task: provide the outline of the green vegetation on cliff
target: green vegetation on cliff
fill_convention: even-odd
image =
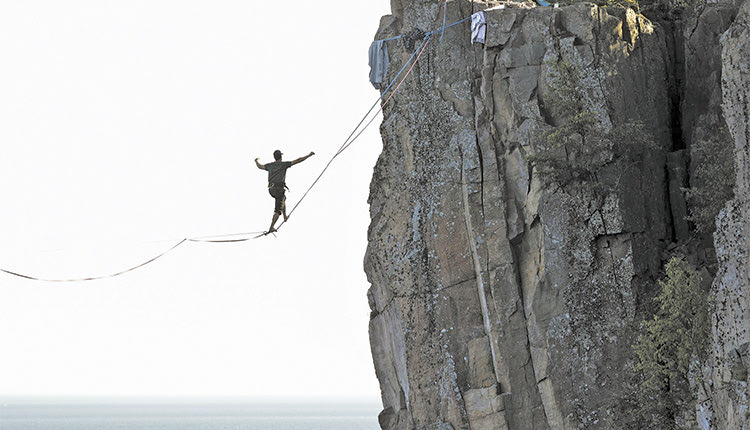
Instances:
[[[621,401],[617,411],[619,428],[666,429],[678,428],[676,419],[694,398],[690,388],[690,374],[696,371],[706,359],[710,342],[710,302],[707,294],[702,287],[701,276],[697,269],[680,258],[673,258],[666,264],[666,279],[658,282],[660,292],[654,299],[657,309],[652,319],[644,322],[641,333],[634,347],[636,358],[635,370],[638,382],[634,391]]]

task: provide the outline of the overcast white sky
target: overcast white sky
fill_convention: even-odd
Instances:
[[[255,156],[268,163],[277,147],[290,159],[314,151],[318,154],[288,171],[289,203],[295,203],[379,94],[368,82],[367,50],[382,15],[389,13],[389,0],[366,1],[345,7],[340,1],[291,2],[151,0],[109,1],[0,1],[0,202],[0,268],[53,279],[112,273],[147,259],[186,237],[264,230],[270,222],[274,201],[266,192],[266,173],[253,166]],[[378,121],[335,163],[277,236],[234,244],[186,244],[151,265],[114,279],[76,283],[40,283],[0,274],[0,396],[112,395],[187,396],[340,396],[379,398],[368,342],[367,282],[362,267],[369,218],[366,200],[374,162],[381,149]]]

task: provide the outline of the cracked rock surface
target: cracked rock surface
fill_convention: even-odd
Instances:
[[[715,301],[716,311],[713,316],[713,339],[710,368],[705,373],[706,378],[701,388],[701,402],[697,407],[699,419],[704,428],[726,429],[740,429],[750,427],[750,415],[748,411],[748,370],[750,366],[750,356],[747,349],[750,341],[750,266],[747,255],[750,250],[750,169],[750,1],[745,1],[732,24],[720,37],[722,66],[721,75],[721,87],[723,98],[722,111],[734,145],[736,180],[733,199],[728,202],[718,216],[714,241],[719,263],[719,269],[710,290]]]
[[[383,430],[607,429],[613,426],[610,408],[632,378],[633,343],[666,246],[686,234],[685,209],[679,188],[684,185],[687,156],[675,147],[675,115],[682,115],[673,98],[674,62],[663,28],[630,10],[583,3],[557,8],[530,7],[528,3],[473,2],[457,0],[448,2],[447,23],[458,21],[478,10],[487,10],[487,44],[470,44],[468,23],[460,24],[431,39],[409,77],[385,108],[381,132],[384,147],[375,167],[369,197],[371,220],[365,266],[370,284],[370,341],[384,408],[378,419]],[[599,176],[615,186],[605,192],[592,186],[546,187],[526,158],[535,152],[534,137],[562,121],[560,113],[545,105],[550,93],[550,63],[560,59],[577,65],[587,105],[607,128],[633,121],[643,121],[654,145],[643,149],[640,163],[606,165]],[[739,151],[747,151],[747,98],[735,101],[729,114],[726,94],[739,86],[748,92],[748,29],[736,23],[732,35],[745,43],[724,43],[721,65],[734,60],[734,75],[694,70],[698,80],[709,74],[724,91],[724,117]],[[442,24],[443,2],[431,0],[391,0],[393,14],[382,18],[376,39],[438,28]],[[747,250],[747,206],[739,201],[724,211],[728,229],[742,232],[725,241]],[[706,13],[717,23],[691,25],[690,40],[699,40],[704,30],[718,37],[733,20],[733,12]],[[391,80],[419,43],[389,42]],[[684,97],[706,97],[711,120],[721,121],[721,91],[707,90]],[[741,304],[732,326],[747,324],[748,303]],[[748,355],[746,347],[732,363],[738,376]],[[684,125],[685,133],[697,139],[707,130]],[[746,260],[728,256],[742,273],[747,281]]]

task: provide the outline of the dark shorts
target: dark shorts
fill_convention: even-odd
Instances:
[[[276,185],[269,188],[269,193],[275,200],[274,213],[281,215],[282,211],[282,207],[285,197],[285,189],[283,185]]]

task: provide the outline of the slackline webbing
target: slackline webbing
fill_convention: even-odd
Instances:
[[[382,93],[356,126],[336,153],[331,158],[318,176],[308,188],[289,213],[288,218],[292,214],[314,186],[315,186],[334,160],[345,150],[365,131],[396,92],[409,74],[424,50],[432,35],[462,23],[472,18],[470,16],[463,19],[425,34],[422,44],[418,47]],[[359,128],[373,110],[383,98],[387,92],[410,63],[411,66],[404,77],[375,114],[357,134]],[[396,40],[405,36],[399,36],[380,40],[383,41]],[[286,219],[274,230],[278,231],[286,222]],[[267,235],[268,231],[255,237],[256,239]],[[415,59],[414,63],[410,62]]]
[[[447,29],[466,21],[472,18],[470,16],[461,20],[448,25],[426,33],[426,35],[430,35],[434,34],[438,32],[443,32]],[[389,37],[391,38],[379,39],[374,41],[381,41],[383,42],[397,40],[402,38],[406,35],[398,35],[400,36]]]
[[[416,59],[409,69],[407,73],[394,90],[380,107],[376,113],[370,120],[359,132],[352,140],[340,149],[336,155],[337,156],[351,145],[365,130],[377,117],[377,114],[381,112],[385,106],[390,100],[406,79],[426,47],[429,40],[431,40],[429,35],[427,35],[421,47],[421,51],[415,51],[415,53],[420,52]]]
[[[137,265],[115,273],[107,275],[87,277],[63,279],[47,279],[18,273],[0,268],[1,271],[11,275],[31,280],[49,282],[75,282],[99,280],[101,279],[115,277],[137,269],[146,265],[156,260],[175,249],[187,241],[189,239],[183,239],[163,252],[148,260]]]
[[[351,146],[372,123],[408,77],[425,50],[433,34],[467,21],[469,17],[425,34],[422,42],[417,48],[363,117],[328,162],[321,172],[289,212],[288,217],[292,214],[314,186],[315,186],[332,163],[340,154]],[[187,242],[210,243],[229,243],[242,242],[267,235],[267,232],[247,232],[245,233],[233,233],[220,235],[185,238],[181,239],[171,247],[151,258],[141,263],[121,271],[106,275],[74,278],[53,279],[28,275],[0,268],[0,272],[29,280],[60,283],[90,281],[116,277],[143,267],[157,260]],[[382,104],[379,104],[407,67],[408,70]],[[378,104],[379,108],[369,121],[360,129],[362,125]],[[395,40],[404,36],[398,36],[387,40]],[[287,221],[283,220],[277,230]]]
[[[335,159],[355,141],[367,128],[372,123],[379,113],[392,97],[411,72],[411,71],[429,42],[431,36],[427,34],[422,43],[407,61],[385,90],[360,121],[341,146],[334,154],[317,177],[293,207],[288,215],[290,217],[295,210],[321,178]],[[366,125],[360,130],[362,124],[384,96],[388,90],[396,81],[400,75],[411,63],[411,66],[394,90]],[[280,229],[287,221],[283,221],[276,230]],[[255,238],[265,236],[260,235]],[[410,61],[414,58],[414,62]]]
[[[290,216],[309,192],[317,183],[335,159],[345,150],[365,131],[396,92],[409,74],[421,55],[429,41],[432,35],[462,23],[472,18],[470,16],[451,24],[426,33],[421,45],[415,51],[370,108],[347,138],[339,149],[328,162],[319,175],[313,182],[300,199],[294,206],[288,215]],[[391,87],[411,62],[411,66],[404,77],[375,114],[357,134],[359,128],[373,110],[383,98]],[[405,36],[399,36],[380,40],[383,41],[396,40]],[[287,221],[282,221],[277,230]],[[255,238],[263,237],[266,234],[261,234]],[[412,64],[412,59],[416,59]]]
[[[252,239],[252,236],[261,232],[252,232],[236,233],[217,235],[192,237],[180,239],[172,239],[178,242],[164,251],[145,261],[129,268],[110,274],[105,275],[71,278],[50,279],[24,274],[9,270],[0,268],[0,271],[13,276],[31,280],[47,282],[75,282],[99,280],[119,276],[140,268],[157,260],[186,242],[207,243],[224,243],[243,242]],[[168,240],[160,240],[158,241],[148,241],[151,242],[164,242]],[[245,237],[235,237],[237,236],[247,236]]]

